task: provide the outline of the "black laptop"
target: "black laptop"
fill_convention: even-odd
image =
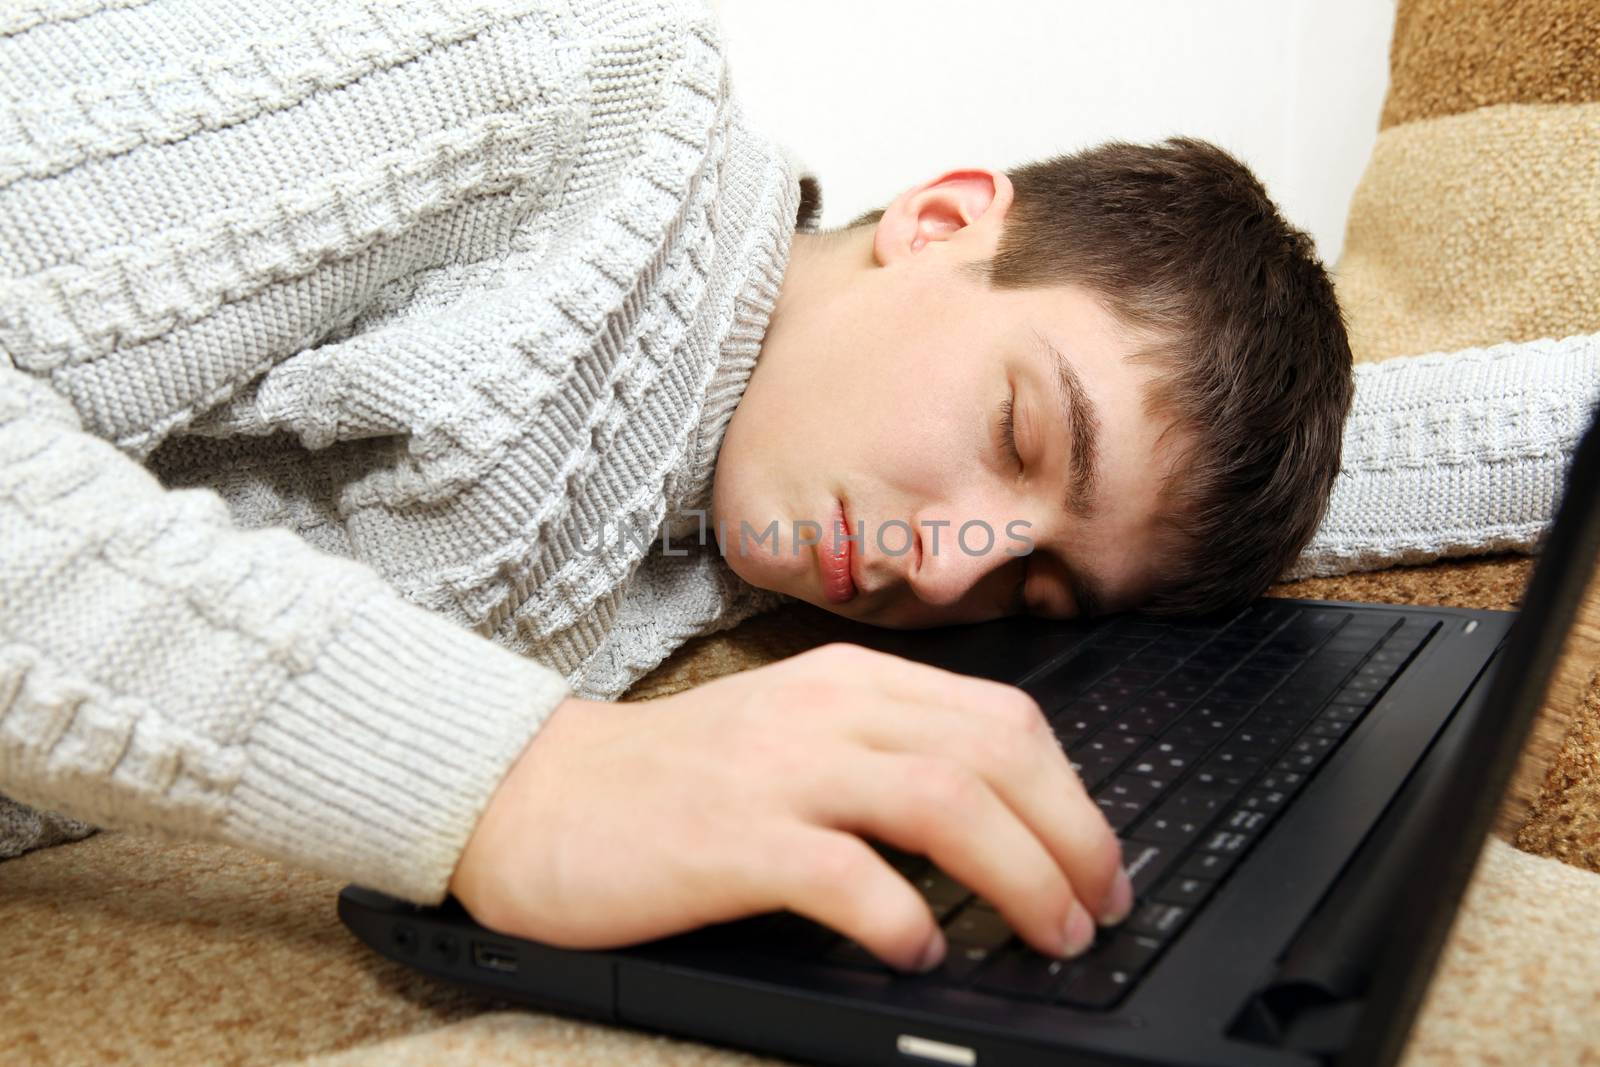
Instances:
[[[352,885],[339,896],[340,919],[380,954],[504,1001],[816,1063],[921,1065],[1136,1064],[1189,1065],[1391,1064],[1398,1056],[1494,814],[1523,746],[1600,550],[1600,430],[1592,424],[1574,457],[1560,513],[1541,554],[1520,614],[1265,598],[1231,616],[1173,622],[1128,614],[1085,625],[1020,618],[941,630],[879,631],[868,643],[903,656],[1019,685],[1038,699],[1084,781],[1121,838],[1138,899],[1131,917],[1074,961],[1039,955],[1011,932],[995,910],[920,856],[874,845],[921,890],[949,939],[945,963],[925,976],[897,973],[836,932],[788,911],[755,916],[613,951],[575,951],[502,936],[477,925],[456,902],[423,909]]]

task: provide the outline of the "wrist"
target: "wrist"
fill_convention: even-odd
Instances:
[[[522,829],[518,824],[525,818],[528,806],[520,800],[533,778],[528,766],[534,758],[535,745],[540,752],[559,745],[552,735],[569,727],[573,718],[582,716],[583,711],[569,711],[581,705],[588,711],[609,703],[568,695],[549,712],[540,728],[531,735],[491,794],[467,839],[449,879],[447,891],[458,899],[486,899],[483,882],[494,866],[493,858],[500,853],[504,834],[508,831],[514,835]]]

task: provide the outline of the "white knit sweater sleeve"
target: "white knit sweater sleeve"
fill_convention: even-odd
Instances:
[[[17,799],[113,828],[143,828],[225,842],[420,901],[441,900],[459,852],[505,768],[568,690],[562,676],[404,600],[367,565],[322,553],[285,529],[237,530],[222,499],[208,489],[165,490],[152,474],[104,440],[81,430],[75,409],[44,382],[0,363],[0,760],[0,788]]]
[[[1600,333],[1392,359],[1355,367],[1356,391],[1344,438],[1342,464],[1322,526],[1285,578],[1334,575],[1466,555],[1509,551],[1532,552],[1539,546],[1558,507],[1572,455],[1600,400]]]
[[[136,459],[156,438],[126,413],[169,391],[214,392],[216,363],[313,342],[358,312],[361,276],[330,250],[360,240],[415,268],[457,252],[436,233],[469,235],[484,193],[515,190],[538,153],[509,151],[492,133],[509,128],[538,141],[540,113],[533,105],[484,117],[475,131],[447,130],[416,167],[392,166],[364,211],[349,211],[345,190],[315,186],[319,153],[385,160],[356,139],[391,137],[397,155],[410,146],[404,123],[433,107],[431,94],[487,81],[513,95],[528,80],[515,64],[566,64],[520,14],[415,1],[412,14],[384,5],[327,14],[341,25],[319,35],[320,9],[262,8],[260,19],[282,21],[271,49],[252,36],[251,18],[207,20],[176,4],[76,13],[56,25],[36,12],[0,41],[0,190],[7,202],[43,206],[0,210],[0,794],[102,825],[222,841],[426,904],[442,899],[459,854],[496,785],[569,688],[563,676],[402,598],[370,565],[322,552],[284,528],[242,529],[212,489],[167,489]],[[194,216],[179,203],[208,182],[290,189],[268,220],[219,213],[234,229],[205,242],[181,229]],[[149,359],[173,324],[218,324],[211,311],[247,307],[246,293],[278,310],[211,334],[210,362]],[[172,163],[198,129],[233,131],[239,154],[193,171]],[[116,367],[126,388],[97,413],[70,399],[71,384]],[[389,106],[372,113],[346,83],[377,67],[372,84]],[[176,231],[188,244],[137,246],[122,230]],[[96,272],[121,279],[104,299],[79,299]],[[148,60],[149,69],[117,68],[131,54]],[[68,31],[102,52],[56,41]],[[345,130],[345,140],[315,141],[323,129]],[[124,46],[136,21],[144,51]],[[78,298],[82,316],[53,314]]]

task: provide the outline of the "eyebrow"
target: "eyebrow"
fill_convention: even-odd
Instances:
[[[1035,336],[1051,357],[1055,368],[1062,419],[1069,426],[1072,442],[1071,473],[1064,505],[1069,512],[1084,518],[1092,518],[1096,509],[1094,494],[1098,481],[1098,438],[1100,425],[1098,414],[1073,366],[1061,351],[1041,334],[1035,331]]]
[[[1035,337],[1051,358],[1056,372],[1057,394],[1061,404],[1061,416],[1069,427],[1072,441],[1071,470],[1064,506],[1069,512],[1083,518],[1091,518],[1096,512],[1095,492],[1098,482],[1098,438],[1100,425],[1097,411],[1073,366],[1063,353],[1042,334],[1035,330]],[[1097,583],[1088,574],[1077,571],[1063,555],[1061,560],[1074,601],[1084,618],[1099,614],[1104,602]]]

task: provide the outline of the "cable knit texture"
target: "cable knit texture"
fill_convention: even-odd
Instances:
[[[1555,515],[1573,453],[1600,400],[1600,333],[1398,358],[1355,366],[1356,397],[1345,429],[1341,472],[1334,486],[1327,514],[1316,535],[1285,578],[1343,574],[1462,555],[1536,550]]]
[[[615,697],[690,636],[732,625],[780,599],[740,581],[709,545],[666,556],[657,534],[683,536],[709,502],[716,452],[759,352],[797,224],[814,229],[817,196],[794,162],[740,119],[710,13],[693,2],[253,3],[23,4],[0,18],[0,791],[89,822],[221,840],[421,902],[437,902],[482,807],[516,756],[564,696]],[[0,804],[0,830],[46,842],[88,826]]]

